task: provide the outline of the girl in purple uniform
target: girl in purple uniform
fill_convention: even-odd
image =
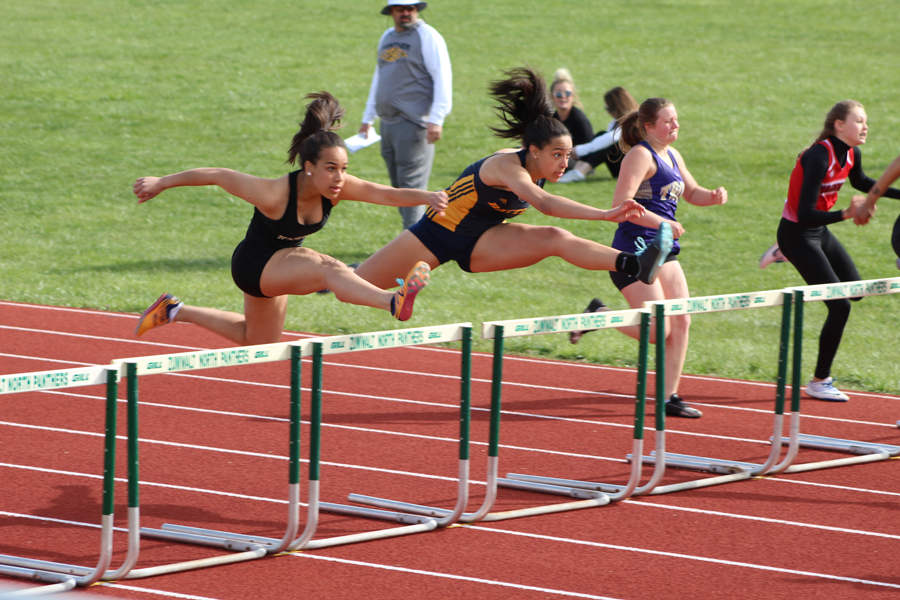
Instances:
[[[647,209],[643,216],[620,223],[611,247],[627,252],[634,252],[652,241],[659,227],[665,223],[671,225],[675,244],[656,281],[648,284],[627,275],[610,272],[611,279],[633,309],[643,307],[645,302],[690,297],[684,273],[676,257],[680,250],[678,240],[685,229],[674,217],[680,196],[693,205],[706,206],[727,203],[727,191],[722,187],[710,190],[700,187],[686,168],[682,156],[670,145],[677,140],[679,125],[674,104],[662,98],[652,98],[643,102],[638,110],[625,115],[620,121],[621,133],[620,145],[625,153],[613,200],[613,207],[633,197]],[[699,419],[700,411],[685,404],[677,393],[687,350],[690,319],[688,315],[666,317],[666,415]],[[586,313],[606,309],[603,303],[594,298]],[[637,338],[637,328],[621,328],[624,333]],[[574,332],[570,338],[573,343],[577,342],[581,332]],[[654,327],[651,331],[651,343],[656,343]]]

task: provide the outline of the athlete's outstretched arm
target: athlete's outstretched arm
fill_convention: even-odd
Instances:
[[[644,214],[644,208],[638,203],[632,200],[608,210],[597,209],[558,195],[550,194],[534,183],[525,169],[511,161],[498,161],[495,165],[491,178],[542,213],[553,217],[582,220],[600,220],[619,222],[636,218]],[[483,174],[481,179],[488,183]]]
[[[338,197],[339,200],[345,200],[362,201],[380,205],[402,207],[425,205],[429,206],[443,217],[443,211],[447,208],[448,198],[446,192],[442,190],[434,192],[408,188],[396,188],[367,181],[350,175],[346,175],[345,184]]]
[[[142,177],[137,179],[132,189],[138,199],[138,203],[143,203],[155,197],[164,191],[175,187],[217,185],[229,193],[246,201],[262,209],[275,205],[282,201],[287,189],[285,176],[276,180],[260,178],[233,170],[221,168],[199,168],[160,177]]]

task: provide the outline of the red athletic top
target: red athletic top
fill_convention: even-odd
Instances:
[[[853,167],[855,154],[852,148],[848,149],[845,165],[841,167],[830,138],[816,143],[825,147],[828,153],[828,168],[820,187],[815,209],[819,211],[829,211],[837,201],[839,190]],[[804,171],[800,155],[790,177],[789,190],[782,217],[793,222],[798,222],[797,213],[804,176]]]

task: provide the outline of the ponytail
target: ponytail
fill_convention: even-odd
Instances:
[[[522,67],[509,70],[504,73],[507,79],[491,82],[489,86],[490,95],[498,104],[494,110],[506,126],[489,128],[500,138],[519,140],[524,148],[528,148],[533,145],[540,149],[547,145],[552,140],[562,136],[571,136],[561,121],[553,118],[553,108],[545,82],[538,72],[529,67]]]
[[[316,163],[322,150],[331,147],[346,147],[342,138],[333,132],[341,127],[340,122],[344,115],[344,110],[336,99],[329,92],[324,91],[309,94],[303,98],[312,100],[307,106],[304,118],[300,125],[300,130],[294,135],[289,150],[287,164],[297,164],[302,168],[306,161]]]

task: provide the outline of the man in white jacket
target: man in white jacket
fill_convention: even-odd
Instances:
[[[441,138],[443,122],[452,107],[452,77],[450,60],[446,45],[441,35],[418,16],[427,7],[427,2],[410,3],[406,0],[390,0],[381,13],[393,17],[394,26],[385,31],[379,40],[377,63],[359,133],[366,137],[377,116],[381,121],[381,149],[393,187],[427,189],[435,151],[433,144]],[[423,217],[425,206],[400,207],[404,230]]]

